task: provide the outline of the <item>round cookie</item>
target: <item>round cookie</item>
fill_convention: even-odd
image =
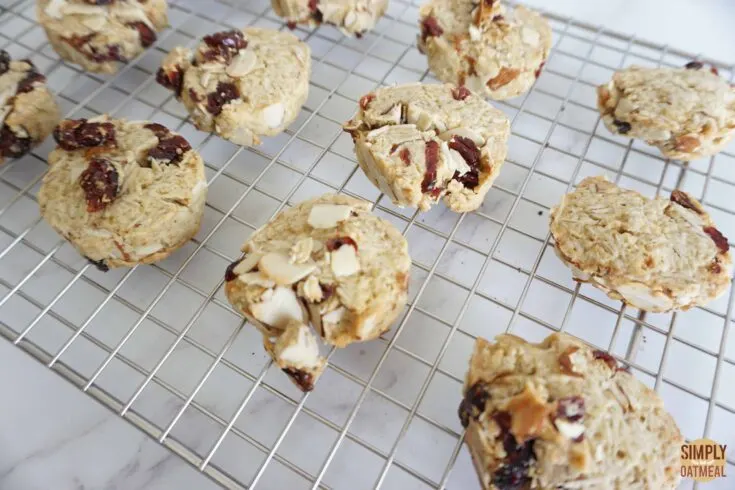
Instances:
[[[493,344],[479,337],[476,342],[464,388],[464,398],[459,409],[460,420],[466,428],[465,439],[484,490],[504,489],[647,490],[673,490],[679,482],[679,451],[684,440],[674,420],[656,394],[627,371],[618,367],[617,362],[609,353],[591,348],[567,334],[553,334],[539,344],[533,344],[513,335],[499,335]]]
[[[49,156],[49,169],[44,179],[38,196],[42,217],[83,255],[103,270],[112,267],[127,267],[163,260],[198,232],[204,209],[207,187],[202,159],[183,137],[156,123],[114,120],[102,115],[94,120],[63,120],[53,134],[59,146]]]
[[[656,147],[668,158],[688,161],[716,154],[724,148],[735,136],[735,88],[717,75],[716,68],[707,68],[700,62],[689,62],[684,68],[647,68],[634,66],[615,72],[609,84],[598,86],[598,107],[605,125],[612,133],[633,138],[639,138]]]
[[[136,57],[156,41],[158,33],[168,25],[166,0],[37,0],[37,12],[38,20],[45,30],[50,43],[62,59],[79,65],[88,71],[98,73],[116,73],[120,62],[124,63]]]
[[[281,133],[295,120],[308,94],[311,67],[310,48],[293,34],[258,28],[247,29],[227,31],[205,36],[193,54],[189,49],[176,48],[165,58],[157,76],[157,82],[174,91],[177,97],[186,107],[198,129],[214,133],[237,144],[249,146],[260,143],[259,135],[271,136]]]
[[[60,118],[58,105],[46,85],[46,78],[38,72],[32,62],[28,60],[13,61],[5,50],[0,50],[0,165],[5,159],[20,157],[42,142],[53,130]]]
[[[387,10],[388,0],[271,0],[272,6],[275,13],[286,20],[292,29],[298,24],[304,24],[314,26],[324,23],[333,25],[346,35],[360,37],[366,32],[371,30]]]
[[[396,205],[417,207],[425,212],[441,198],[452,211],[465,212],[477,209],[495,180],[505,159],[510,126],[507,117],[484,100],[463,87],[416,83],[380,89],[361,98],[357,115],[343,127],[352,135],[359,164],[371,182],[390,198]]]
[[[254,233],[243,246],[244,258],[231,264],[226,273],[225,291],[231,304],[262,331],[267,348],[272,354],[279,343],[283,347],[297,342],[293,338],[279,341],[290,322],[311,324],[324,342],[339,347],[376,338],[388,329],[406,303],[410,264],[406,239],[390,223],[371,214],[370,203],[342,195],[328,194],[283,211],[272,221]],[[304,348],[303,362],[319,371],[318,352]],[[304,337],[302,344],[311,342]],[[305,383],[296,381],[303,388]]]
[[[431,0],[420,8],[420,19],[421,33],[418,40],[419,49],[427,55],[429,68],[440,81],[463,85],[480,95],[499,100],[517,96],[528,91],[538,77],[550,52],[552,35],[548,22],[540,15],[521,6],[505,9],[499,1],[485,0],[478,2],[470,0]]]
[[[619,188],[602,177],[585,178],[573,192],[564,196],[560,205],[551,210],[550,230],[555,242],[555,249],[561,260],[571,268],[576,281],[589,282],[612,297],[644,311],[663,312],[706,304],[723,294],[730,283],[732,260],[727,239],[717,229],[711,218],[697,200],[682,191],[674,191],[669,199],[659,198],[649,199],[636,192]]]

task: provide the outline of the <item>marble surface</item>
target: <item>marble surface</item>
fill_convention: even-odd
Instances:
[[[217,485],[161,446],[19,350],[0,339],[0,490],[133,489],[210,489]],[[257,377],[267,364],[252,328],[238,333],[239,318],[221,304],[209,304],[171,356],[132,407],[161,429],[183,410],[171,437],[205,455],[222,431],[221,423],[212,423],[212,417],[229,421],[252,385],[241,373]],[[366,380],[386,346],[375,342],[338,352],[331,361],[340,371],[329,369],[320,383],[333,389],[314,391],[304,406],[327,421],[324,425],[301,413],[290,422],[299,394],[274,368],[267,369],[264,382],[286,397],[258,388],[234,428],[256,444],[271,448],[288,422],[293,424],[258,487],[270,490],[309,488],[305,481],[279,463],[279,457],[317,474],[361,390],[343,372]],[[555,0],[531,0],[525,2],[620,32],[635,32],[640,37],[734,63],[735,7],[730,0],[691,2],[684,0]],[[510,313],[495,303],[474,298],[439,366],[448,374],[435,376],[417,412],[458,433],[454,398],[444,394],[457,392],[472,342],[468,334],[488,336],[502,331]],[[193,246],[159,265],[138,270],[86,329],[91,338],[108,348],[115,345],[159,291],[191,251]],[[194,316],[203,299],[175,283],[120,353],[132,363],[150,371]],[[401,468],[407,467],[437,482],[450,457],[454,439],[419,417],[409,425],[383,488],[401,490],[429,488]],[[389,452],[409,412],[370,393],[349,431],[383,452]],[[383,460],[348,439],[337,453],[323,481],[335,489],[368,488],[382,469]],[[23,290],[35,303],[12,300],[0,309],[0,317],[17,330],[31,322],[41,306],[72,279],[72,272],[48,263]],[[394,349],[372,384],[410,408],[429,369]],[[423,359],[436,359],[448,332],[445,324],[415,312],[395,344]],[[228,437],[212,462],[245,482],[254,477],[265,455],[239,438]],[[569,321],[567,330],[601,346],[608,342],[616,315],[581,301]],[[477,290],[505,305],[516,305],[524,282],[516,268],[493,264]],[[421,298],[420,308],[449,323],[458,315],[465,291],[434,279]],[[79,326],[105,296],[81,280],[54,307],[52,312]],[[569,300],[557,290],[533,284],[522,310],[558,324]],[[670,389],[664,395],[686,434],[701,435],[708,405]],[[121,400],[128,400],[144,380],[142,374],[115,360],[96,383]],[[476,278],[483,256],[458,249],[448,251],[437,269],[468,288]],[[719,330],[703,331],[702,324],[719,321],[696,311],[679,319],[676,334],[714,353],[718,350]],[[106,357],[99,347],[80,338],[61,361],[89,377]],[[667,376],[696,391],[711,382],[714,371],[711,357],[701,355],[701,370],[691,370],[686,363],[670,363]],[[194,262],[181,276],[208,291],[215,286],[226,260],[212,254]],[[500,245],[496,254],[509,263],[528,270],[540,250],[518,234]],[[71,333],[62,323],[46,316],[28,337],[49,352],[57,352]],[[431,265],[443,244],[436,236],[415,227],[408,233],[413,258]],[[469,216],[458,231],[458,238],[480,249],[488,248],[498,230]],[[230,222],[209,241],[233,258],[247,227]],[[447,488],[473,490],[478,487],[466,451],[462,450]],[[546,216],[538,217],[536,208],[521,206],[513,218],[514,226],[543,239]],[[564,188],[540,176],[530,184],[525,197],[552,206]],[[262,196],[244,203],[234,214],[257,226],[277,203]],[[347,174],[353,164],[346,157],[328,153],[314,171],[328,181]],[[242,190],[235,181],[222,176],[210,192],[210,201],[226,210]],[[213,355],[227,348],[224,359],[194,399],[197,409],[184,409],[181,398],[172,396],[170,390],[189,395],[211,364]],[[653,371],[662,360],[665,336],[651,333],[637,361]],[[13,284],[39,259],[12,255],[0,266],[0,278]],[[735,423],[726,410],[715,411],[713,432],[735,447]],[[482,212],[503,221],[513,197],[493,190]],[[570,285],[568,271],[545,253],[538,272],[562,285]],[[507,164],[497,182],[500,187],[517,190],[526,175],[523,166]],[[232,145],[216,141],[203,149],[207,161],[216,167],[234,152]],[[428,226],[447,233],[457,217],[437,209],[420,218]],[[284,198],[291,175],[268,175],[260,184],[273,195]],[[626,170],[654,182],[660,177],[648,174],[656,165],[635,154]],[[317,154],[306,144],[281,157],[299,169]],[[533,322],[520,320],[513,331],[533,340],[549,332]],[[51,248],[57,237],[41,226],[28,235],[43,251]],[[104,275],[91,270],[85,275],[108,289],[123,279],[122,270]],[[525,164],[536,152],[515,142],[511,148],[511,159]],[[585,126],[590,114],[568,107],[565,122]],[[56,255],[77,270],[84,263],[66,246]],[[333,128],[326,122],[308,129],[310,138],[320,142]],[[615,353],[623,354],[633,324],[624,321]],[[323,108],[339,121],[349,116],[350,106],[334,104]],[[148,117],[142,104],[133,103],[119,110],[128,117]],[[34,218],[35,204],[30,200],[13,216],[20,221]],[[347,188],[367,198],[375,198],[373,188],[358,181]],[[695,358],[702,353],[675,343],[672,356]],[[68,90],[72,100],[96,88],[90,81]],[[355,98],[366,88],[358,83],[341,89],[340,94]],[[263,144],[263,153],[275,153],[284,141],[273,137]],[[551,164],[558,174],[566,172],[565,160],[541,161],[539,169]],[[246,181],[264,157],[252,158],[240,177]],[[535,137],[537,128],[521,120],[514,130]],[[606,320],[594,333],[584,330],[590,316]],[[95,110],[110,110],[110,98],[101,97],[89,105]],[[295,201],[324,189],[304,186],[294,196]],[[667,329],[669,315],[650,316],[651,323]],[[335,75],[321,69],[313,74],[326,86]],[[491,315],[496,322],[492,332],[475,328]],[[610,160],[615,148],[591,148],[589,159],[598,151]],[[549,77],[541,77],[550,92],[564,91]],[[335,145],[342,155],[352,155],[346,138]],[[411,289],[415,291],[426,273],[416,268]],[[155,119],[174,126],[180,122],[175,117],[157,114]],[[24,176],[9,171],[4,177],[25,186]],[[333,62],[348,64],[351,53],[336,53]],[[585,289],[598,302],[614,304],[599,293]],[[314,107],[322,94],[314,90],[306,107]],[[185,126],[185,135],[198,144],[202,138]],[[208,23],[187,26],[194,32],[207,32]],[[703,184],[695,179],[686,183],[696,194]],[[153,90],[141,94],[142,101],[162,96]],[[204,229],[209,230],[218,216],[209,212]],[[168,112],[184,116],[176,103],[167,104]],[[133,76],[121,77],[128,89],[137,83]],[[731,488],[731,482],[718,482],[705,488]],[[581,173],[600,173],[600,167],[584,166]],[[555,112],[538,99],[533,108]],[[723,313],[727,301],[719,301],[712,310]],[[145,59],[140,63],[150,69],[159,59]],[[8,236],[0,234],[0,250],[8,243]],[[567,135],[570,152],[579,143]],[[735,356],[733,334],[727,355]],[[734,175],[719,167],[724,179]],[[668,187],[676,176],[664,175]],[[417,76],[412,72],[388,80]],[[386,215],[402,227],[406,222]],[[559,71],[568,68],[557,59]],[[169,49],[178,38],[164,43]],[[366,68],[379,72],[380,64]],[[0,285],[0,297],[8,291]]]

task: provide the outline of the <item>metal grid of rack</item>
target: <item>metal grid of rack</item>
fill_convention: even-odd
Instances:
[[[177,0],[170,2],[171,25],[151,48],[112,77],[89,74],[59,61],[35,20],[33,0],[0,0],[0,46],[16,57],[28,57],[47,75],[67,117],[85,117],[107,112],[116,117],[156,120],[182,133],[205,157],[210,190],[204,224],[196,238],[163,263],[104,274],[91,267],[40,219],[35,198],[52,142],[47,142],[27,156],[0,167],[0,334],[227,488],[477,488],[477,484],[455,412],[473,340],[509,331],[535,341],[561,329],[614,353],[643,381],[657,389],[689,439],[707,436],[735,444],[735,386],[722,380],[735,377],[735,340],[727,337],[733,322],[734,290],[710,305],[683,313],[646,315],[611,300],[590,286],[576,284],[554,255],[548,231],[548,210],[585,175],[605,174],[622,185],[652,196],[680,187],[701,199],[725,235],[735,237],[735,146],[713,158],[684,165],[663,159],[647,145],[610,135],[601,124],[595,106],[594,86],[607,80],[616,68],[631,64],[679,66],[697,57],[548,14],[556,37],[548,64],[532,91],[516,99],[495,104],[511,117],[513,130],[507,162],[483,206],[475,213],[460,216],[438,207],[427,213],[397,208],[371,186],[355,164],[350,137],[340,132],[340,124],[351,116],[360,95],[382,84],[433,80],[414,44],[419,0],[393,0],[387,16],[361,40],[347,39],[331,27],[294,31],[312,47],[313,73],[308,102],[288,131],[256,148],[242,148],[195,130],[178,103],[153,80],[161,58],[175,45],[193,45],[207,32],[248,25],[285,29],[266,0]],[[413,259],[410,302],[400,320],[380,340],[330,352],[330,365],[312,394],[301,395],[262,352],[259,335],[230,308],[222,293],[222,272],[249,234],[286,206],[325,192],[341,192],[374,201],[376,213],[394,223],[408,238]],[[735,69],[716,63],[722,76],[732,79]]]

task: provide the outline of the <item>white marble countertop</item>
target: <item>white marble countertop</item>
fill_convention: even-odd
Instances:
[[[0,421],[0,490],[133,489],[203,489],[216,488],[215,484],[139,431],[3,340],[0,340],[0,391],[2,402]],[[526,0],[527,5],[548,9],[596,25],[602,24],[619,33],[636,33],[638,38],[665,44],[735,64],[735,3],[731,0],[607,0],[603,1],[577,0]]]

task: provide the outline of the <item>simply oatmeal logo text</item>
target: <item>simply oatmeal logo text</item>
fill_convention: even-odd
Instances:
[[[684,478],[690,478],[698,482],[708,482],[718,478],[725,477],[726,451],[728,445],[722,445],[710,439],[700,439],[681,445],[681,476]]]

